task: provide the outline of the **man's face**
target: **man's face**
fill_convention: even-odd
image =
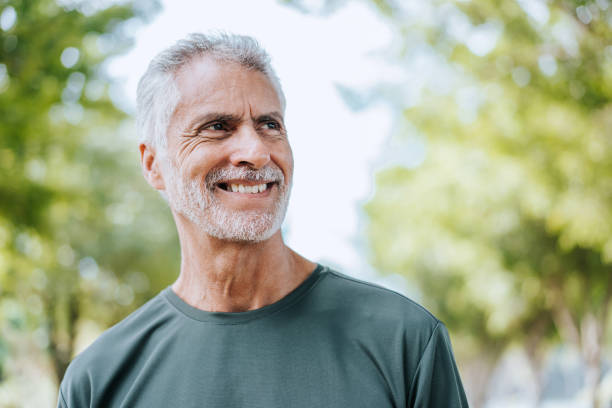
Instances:
[[[236,63],[216,61],[209,57],[199,57],[177,72],[176,81],[181,97],[169,124],[167,154],[164,167],[164,182],[170,206],[177,214],[185,217],[213,237],[232,241],[255,242],[266,240],[279,230],[286,211],[292,182],[293,160],[284,125],[280,101],[270,81],[260,72],[246,69]]]

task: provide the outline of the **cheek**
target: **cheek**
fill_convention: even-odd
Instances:
[[[217,163],[214,156],[208,149],[196,148],[188,154],[182,156],[179,160],[180,171],[187,179],[201,179],[203,180],[213,167],[215,167]]]
[[[291,179],[293,174],[294,165],[294,161],[292,152],[291,147],[287,144],[279,154],[278,157],[278,161],[279,165],[285,174],[285,177]]]

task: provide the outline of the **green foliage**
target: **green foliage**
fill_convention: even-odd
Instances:
[[[139,172],[137,145],[131,121],[110,99],[111,82],[104,72],[103,63],[110,57],[128,49],[131,41],[124,33],[128,25],[137,24],[151,12],[132,2],[111,3],[107,8],[93,9],[88,2],[57,3],[51,0],[26,1],[13,0],[0,3],[0,13],[15,11],[16,22],[0,31],[0,133],[0,331],[12,339],[33,338],[38,347],[50,356],[59,380],[73,353],[78,322],[93,319],[104,327],[116,322],[168,284],[178,270],[177,243],[172,220],[165,206],[143,180]]]
[[[428,154],[423,164],[415,169],[390,168],[378,174],[376,196],[365,206],[370,219],[369,231],[373,262],[380,270],[405,274],[423,290],[425,301],[456,335],[468,337],[478,349],[494,348],[512,342],[523,344],[535,360],[541,358],[542,344],[560,339],[580,347],[588,365],[597,369],[610,315],[612,292],[612,93],[612,5],[608,0],[521,2],[514,0],[482,0],[449,2],[435,1],[422,6],[434,18],[394,18],[400,14],[400,3],[391,3],[396,8],[388,20],[402,33],[422,32],[433,53],[443,56],[454,71],[452,90],[425,90],[418,105],[402,109],[403,117],[427,140]],[[411,39],[407,35],[404,48],[409,55]],[[490,48],[483,46],[491,38],[498,38]]]

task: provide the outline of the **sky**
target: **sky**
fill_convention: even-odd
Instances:
[[[363,248],[365,219],[361,208],[373,191],[374,168],[380,158],[394,126],[393,114],[389,106],[379,103],[357,111],[351,110],[338,92],[337,85],[363,90],[378,84],[383,77],[388,81],[398,74],[397,69],[384,62],[381,53],[391,45],[393,34],[377,14],[374,8],[362,3],[350,2],[328,16],[306,14],[292,7],[284,6],[272,0],[248,1],[244,0],[200,1],[163,1],[163,9],[150,23],[139,28],[135,34],[135,44],[131,51],[111,62],[107,71],[121,83],[127,110],[133,110],[138,80],[153,56],[189,33],[221,30],[254,36],[271,55],[273,65],[280,79],[287,99],[286,124],[294,154],[295,168],[292,194],[283,230],[286,243],[299,253],[313,260],[331,265],[350,275],[374,281],[401,291],[402,282],[400,276],[380,277],[368,266],[366,252]]]

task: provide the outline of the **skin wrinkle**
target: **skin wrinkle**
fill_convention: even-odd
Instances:
[[[193,153],[197,149],[199,145],[206,142],[206,140],[200,139],[194,139],[188,140],[181,142],[177,156],[177,160],[184,161],[185,157]]]

